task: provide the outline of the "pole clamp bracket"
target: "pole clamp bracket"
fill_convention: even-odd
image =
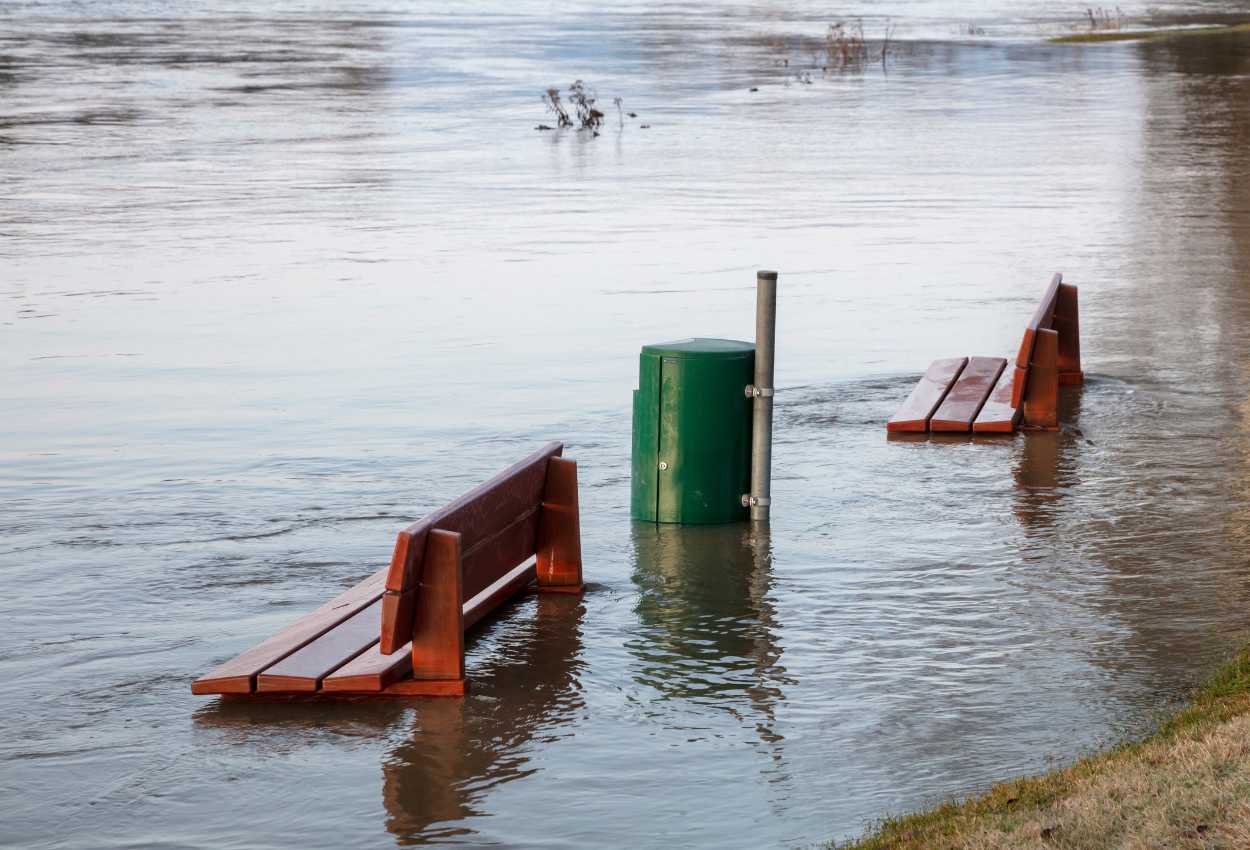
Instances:
[[[747,494],[741,495],[741,503],[743,507],[748,507],[757,506],[766,507],[770,505],[771,501],[770,497],[758,497]]]
[[[770,397],[774,397],[774,388],[765,388],[759,387],[749,384],[744,389],[744,393],[747,398]]]

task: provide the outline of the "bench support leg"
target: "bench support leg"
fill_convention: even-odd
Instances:
[[[434,528],[428,533],[419,590],[416,596],[415,622],[412,643],[412,684],[402,683],[413,692],[453,696],[464,694],[464,641],[463,636],[461,534]]]
[[[1027,430],[1058,430],[1058,417],[1057,412],[1059,373],[1057,366],[1059,335],[1055,330],[1039,329],[1037,335],[1023,398],[1023,428]]]
[[[1061,385],[1079,385],[1083,383],[1083,373],[1081,368],[1079,326],[1078,289],[1074,285],[1061,284],[1058,288],[1055,312],[1052,326],[1058,333],[1058,345],[1057,364],[1059,376],[1058,380]]]
[[[548,464],[537,537],[537,580],[540,592],[562,592],[577,593],[583,591],[579,507],[576,460],[553,456]]]

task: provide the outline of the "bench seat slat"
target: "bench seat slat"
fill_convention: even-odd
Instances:
[[[967,363],[967,357],[934,360],[908,398],[887,423],[887,430],[893,432],[923,432],[927,430],[929,419],[942,402]]]
[[[310,692],[318,690],[324,676],[343,665],[378,641],[381,599],[320,637],[260,673],[257,677],[256,692]]]
[[[974,421],[972,429],[974,433],[1012,433],[1016,430],[1021,414],[1020,408],[1013,404],[1013,369],[1004,369],[984,405]]]
[[[1007,362],[1005,358],[971,357],[965,367],[941,404],[930,420],[930,430],[936,432],[967,432],[971,430],[973,422],[993,389]]]
[[[378,600],[385,589],[386,569],[372,575],[264,641],[246,650],[193,682],[192,694],[224,694],[249,693],[253,691],[257,674],[313,641]]]
[[[346,664],[326,676],[322,682],[322,690],[329,692],[372,692],[381,691],[409,676],[412,670],[411,643],[405,643],[390,655],[382,655],[379,645],[375,643]],[[532,559],[515,568],[463,604],[464,627],[466,631],[497,607],[532,583],[536,576],[536,563]]]

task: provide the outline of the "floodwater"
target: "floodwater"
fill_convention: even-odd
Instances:
[[[7,2],[0,10],[0,653],[0,845],[28,847],[370,847],[417,844],[517,847],[798,847],[862,831],[871,820],[1058,763],[1150,726],[1250,634],[1250,39],[1238,37],[1077,46],[1043,42],[1078,25],[1085,6],[890,0],[863,22],[870,39],[895,28],[887,64],[823,72],[813,58],[835,16],[805,3],[283,2]],[[472,637],[466,700],[318,705],[224,703],[190,695],[189,681],[382,566],[398,529],[551,438],[580,461],[587,596],[526,598]],[[685,336],[751,337],[755,269],[780,270],[776,473],[772,530],[638,526],[628,519],[630,402],[640,345]],[[1065,392],[1063,432],[998,439],[887,440],[882,423],[933,357],[1009,354],[1052,271],[1079,285],[1086,387]],[[609,114],[600,135],[543,131],[542,89],[590,82]],[[1220,4],[1180,4],[1157,13],[1219,19]]]

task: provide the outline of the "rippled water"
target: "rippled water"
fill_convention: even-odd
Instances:
[[[7,2],[0,10],[0,616],[1,844],[46,847],[264,847],[455,843],[517,847],[790,847],[857,833],[872,819],[1050,765],[1122,736],[1141,733],[1250,633],[1250,373],[1250,40],[1229,38],[1070,47],[1043,43],[1084,15],[1084,6],[898,1],[866,8],[868,36],[896,28],[887,68],[821,72],[811,59],[835,13],[803,3],[363,3]],[[586,598],[527,598],[473,638],[467,700],[316,705],[228,704],[189,695],[189,680],[380,567],[398,528],[551,437],[581,461]],[[631,526],[628,516],[629,403],[639,345],[680,336],[751,337],[754,269],[781,270],[774,517],[771,529]],[[1086,387],[1066,394],[1063,432],[1004,439],[887,440],[882,424],[930,358],[1011,352],[1043,284],[1056,269],[1080,286]],[[601,136],[541,132],[540,90],[581,77],[638,118],[609,116]],[[1157,13],[1218,15],[1220,5],[1176,4]]]

